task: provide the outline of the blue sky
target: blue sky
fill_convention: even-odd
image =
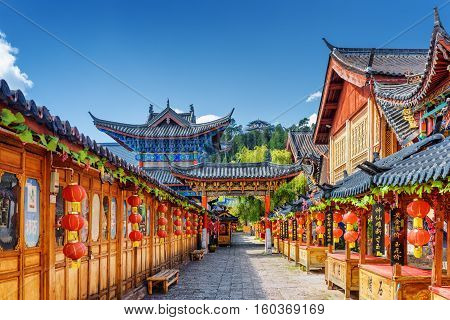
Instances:
[[[30,1],[0,0],[0,76],[8,79],[12,86],[25,88],[27,97],[35,100],[38,105],[45,105],[52,111],[98,141],[111,141],[108,137],[95,129],[88,114],[89,110],[100,118],[131,123],[145,122],[149,102],[100,70],[24,19],[1,3],[5,2],[66,42],[163,108],[168,97],[172,106],[185,111],[190,103],[194,104],[198,116],[210,114],[222,116],[235,107],[235,118],[242,125],[256,118],[281,123],[288,126],[317,111],[320,95],[303,102],[283,115],[278,116],[301,100],[318,91],[322,85],[329,52],[320,38],[325,37],[336,46],[359,47],[379,47],[432,11],[433,6],[444,6],[440,12],[443,23],[447,26],[450,8],[446,1],[269,1],[258,0],[196,1],[116,1]],[[427,48],[434,19],[430,16],[419,24],[390,43],[387,47],[410,48]]]

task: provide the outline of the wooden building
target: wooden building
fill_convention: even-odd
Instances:
[[[433,253],[433,271],[410,262],[408,258],[408,240],[418,249],[426,236],[420,239],[414,237],[416,233],[427,234],[448,219],[448,177],[449,173],[447,139],[449,120],[448,105],[450,92],[449,83],[449,38],[435,9],[434,25],[428,49],[373,49],[339,48],[326,42],[331,51],[314,139],[315,144],[329,144],[329,184],[322,184],[319,198],[309,209],[314,212],[321,211],[331,216],[335,214],[353,214],[352,223],[347,223],[345,252],[334,252],[331,245],[327,260],[326,279],[330,288],[337,286],[345,289],[347,299],[352,291],[358,291],[361,299],[430,299],[429,287],[431,283],[442,298],[448,284],[448,272],[442,272],[442,233],[442,227],[433,237],[441,240],[428,243]],[[434,209],[424,213],[427,223],[426,229],[415,218],[413,228],[410,209],[406,208],[419,197]],[[369,226],[379,234],[368,234]],[[388,217],[391,222],[383,224]],[[350,250],[349,243],[356,247]]]
[[[142,285],[147,276],[187,261],[189,252],[197,248],[197,234],[175,236],[172,213],[176,208],[203,215],[204,209],[156,181],[143,170],[127,163],[80,132],[67,121],[63,121],[57,116],[52,115],[46,107],[38,107],[33,100],[26,100],[21,90],[11,91],[5,81],[1,79],[0,86],[0,271],[0,299],[120,299],[125,294]],[[83,186],[87,194],[81,205],[81,214],[86,222],[78,237],[87,246],[87,255],[83,257],[79,268],[70,268],[70,261],[63,253],[63,246],[67,240],[67,233],[61,226],[61,218],[70,209],[62,196],[62,188],[73,183]],[[144,203],[138,209],[143,218],[139,226],[143,238],[138,247],[133,247],[128,237],[131,229],[128,219],[131,209],[125,200],[138,191]],[[167,202],[168,236],[162,239],[157,236],[157,207],[160,202]],[[186,230],[186,221],[182,227]]]

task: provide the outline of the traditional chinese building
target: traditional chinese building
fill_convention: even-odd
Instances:
[[[330,151],[329,179],[332,184],[342,179],[344,175],[354,172],[360,164],[366,161],[373,161],[375,157],[386,157],[418,139],[422,129],[422,138],[432,132],[437,120],[443,123],[448,122],[448,115],[443,115],[446,111],[446,100],[449,91],[448,50],[448,35],[443,27],[436,10],[434,25],[428,49],[400,49],[344,48],[335,46],[324,40],[330,52],[323,93],[313,140],[317,144],[328,144]]]
[[[193,196],[192,192],[183,185],[180,181],[173,177],[168,169],[168,160],[182,166],[192,165],[204,161],[210,154],[224,150],[220,140],[225,129],[230,123],[233,110],[226,116],[213,121],[202,123],[197,123],[193,105],[190,106],[190,111],[186,113],[178,113],[171,108],[168,101],[165,109],[159,113],[154,112],[153,106],[149,106],[149,113],[146,123],[138,125],[115,122],[100,119],[91,114],[95,125],[99,130],[107,134],[121,146],[115,146],[116,152],[123,153],[127,151],[133,154],[139,166],[145,170],[158,181],[173,188],[183,194]]]

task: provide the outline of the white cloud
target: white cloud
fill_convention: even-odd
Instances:
[[[33,82],[29,79],[27,74],[21,71],[19,67],[16,64],[16,55],[18,54],[19,50],[13,47],[10,43],[6,41],[6,35],[0,31],[0,78],[6,80],[11,89],[21,89],[25,93],[27,89],[31,88],[33,86]]]
[[[180,109],[176,108],[172,109],[177,113],[184,113],[184,111]]]
[[[306,100],[307,103],[312,102],[320,98],[322,94],[322,92],[321,91],[317,91],[309,95],[307,99]]]
[[[216,120],[220,118],[219,116],[211,114],[207,115],[205,115],[198,117],[196,122],[199,123],[204,123]]]
[[[317,113],[313,113],[309,118],[308,124],[311,128],[311,125],[316,123],[317,121]]]

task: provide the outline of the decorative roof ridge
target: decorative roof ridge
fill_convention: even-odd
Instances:
[[[203,123],[191,123],[191,126],[194,127],[201,127],[215,124],[219,123],[223,123],[224,121],[228,121],[231,119],[232,115],[234,112],[235,108],[232,108],[231,112],[228,114],[218,119]]]
[[[290,164],[279,164],[271,162],[265,161],[261,162],[247,162],[243,163],[239,162],[233,163],[226,163],[206,162],[202,162],[198,164],[194,165],[182,166],[177,165],[176,163],[170,162],[169,163],[170,168],[177,169],[184,171],[192,170],[207,167],[212,167],[216,168],[225,167],[241,167],[239,168],[248,167],[248,168],[255,167],[265,167],[284,168],[288,168],[300,166],[302,162],[297,162]]]
[[[182,124],[186,126],[190,126],[193,124],[187,120],[180,114],[179,114],[168,105],[166,108],[156,115],[150,119],[149,118],[150,121],[145,125],[149,127],[156,125],[160,119],[161,120],[165,116],[169,114]]]

